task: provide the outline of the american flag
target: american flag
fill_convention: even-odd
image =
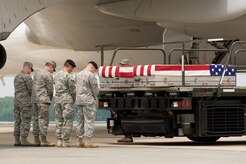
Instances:
[[[168,76],[182,76],[182,65],[138,65],[136,66],[103,66],[99,68],[99,76],[102,77],[121,77],[130,78],[136,76],[151,76],[155,75]],[[202,65],[185,65],[185,76],[221,76],[223,72],[224,68],[224,65],[220,64],[206,64]],[[225,73],[225,76],[235,76],[236,74],[236,69],[234,68],[228,68]]]

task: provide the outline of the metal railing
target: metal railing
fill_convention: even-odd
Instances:
[[[229,50],[225,49],[184,49],[185,52],[201,52],[199,51],[208,52],[229,52]],[[180,48],[174,48],[170,50],[168,57],[168,63],[170,64],[172,60],[172,58],[173,52],[178,51],[184,51]]]
[[[237,65],[235,64],[237,64],[237,60],[236,59],[238,54],[242,52],[246,52],[246,49],[238,49],[234,54],[234,59],[233,64]]]
[[[244,51],[246,52],[246,50],[244,49],[240,49],[240,51],[238,50],[235,52],[234,57],[235,58],[233,58],[232,54],[233,56],[233,52],[236,45],[241,44],[246,44],[246,41],[237,41],[233,43],[229,50],[229,54],[227,58],[223,72],[221,77],[220,78],[218,86],[218,97],[222,96],[221,95],[221,91],[220,89],[222,85],[223,79],[225,75],[227,69],[229,65],[229,60],[231,64],[232,63],[232,59],[235,59],[234,60],[234,64],[236,60],[236,56],[235,54],[239,54],[237,53]]]
[[[121,50],[127,51],[125,50],[130,51],[135,50],[139,51],[142,50],[147,51],[145,50],[150,51],[161,51],[161,52],[163,55],[163,63],[166,64],[166,54],[164,50],[159,48],[135,48],[129,47],[131,48],[125,47],[121,47],[123,48],[118,48],[114,50],[111,60],[109,65],[112,66],[113,62],[118,51],[123,51]]]

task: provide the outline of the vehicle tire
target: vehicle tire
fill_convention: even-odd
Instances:
[[[192,141],[197,142],[202,142],[206,143],[215,142],[221,138],[219,137],[186,137]]]

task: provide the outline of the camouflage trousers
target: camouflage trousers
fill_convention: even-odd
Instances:
[[[77,129],[76,134],[77,132],[77,137],[81,138],[86,137],[90,138],[91,137],[93,136],[94,128],[95,130],[95,125],[96,111],[95,104],[93,104],[91,105],[84,106],[78,105],[77,108],[78,112]]]
[[[73,123],[73,104],[71,103],[55,103],[54,107],[55,109],[55,114],[56,132],[56,138],[65,139],[65,140],[69,139],[71,131],[72,131]]]
[[[18,106],[14,106],[14,117],[15,121],[14,126],[14,136],[17,136],[28,137],[28,136],[30,129],[31,121],[32,111],[32,107],[30,106],[22,107]]]
[[[47,136],[47,132],[49,123],[49,108],[50,104],[40,104],[34,103],[33,106],[33,133],[34,137],[41,135],[42,136]]]

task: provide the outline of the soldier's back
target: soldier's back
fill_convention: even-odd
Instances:
[[[33,83],[32,98],[32,102],[35,103],[50,103],[50,99],[49,90],[50,90],[48,86],[52,86],[53,84],[53,79],[52,74],[47,71],[43,69],[39,72],[37,72],[34,76]],[[52,91],[53,93],[53,89],[52,87]]]
[[[73,91],[75,87],[74,80],[72,76],[68,72],[61,70],[63,71],[58,72],[54,77],[55,91],[56,91],[55,98],[55,102],[68,102],[72,103],[73,102],[73,98],[72,95],[75,94],[70,92],[76,92],[74,91]],[[71,85],[73,86],[70,86]]]
[[[31,101],[32,83],[32,79],[30,75],[22,72],[19,73],[19,74],[15,76],[14,80],[15,96],[15,105],[25,106],[29,106],[31,105]]]

